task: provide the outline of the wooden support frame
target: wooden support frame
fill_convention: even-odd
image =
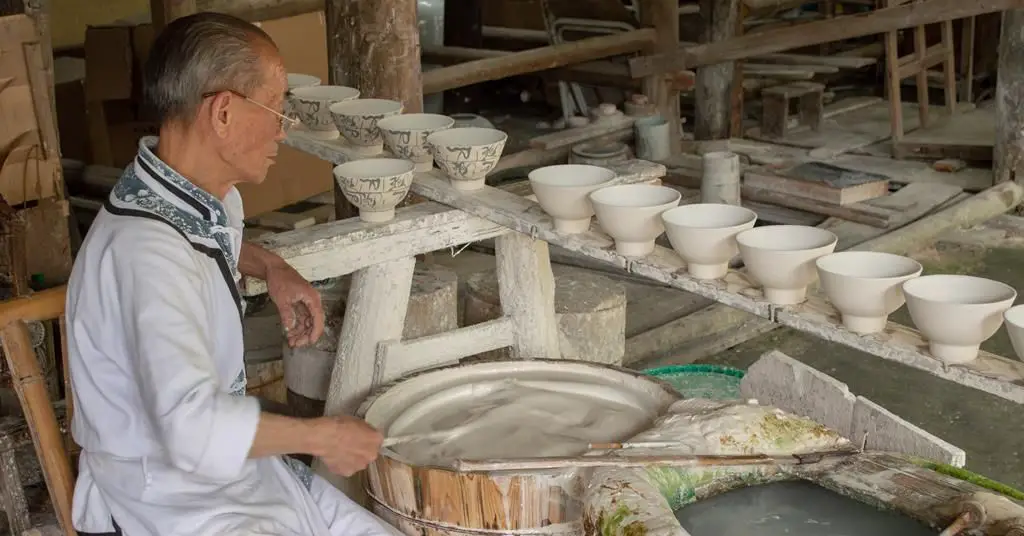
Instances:
[[[861,14],[848,15],[751,34],[724,41],[682,48],[672,53],[643,56],[630,60],[630,75],[637,78],[741,59],[803,47],[882,33],[890,31],[1024,7],[1024,0],[925,0],[921,2],[881,9]]]
[[[1024,174],[1020,170],[1024,153],[1024,116],[1021,112],[1024,108],[1024,37],[1024,6],[1018,6],[1022,8],[1009,10],[1003,13],[999,49],[995,99],[996,115],[996,137],[993,150],[995,180],[997,184],[1013,180],[1024,184]]]

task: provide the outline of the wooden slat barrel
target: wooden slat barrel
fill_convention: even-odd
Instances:
[[[573,471],[496,472],[464,473],[444,468],[418,465],[408,462],[392,449],[384,448],[380,457],[367,469],[367,490],[376,513],[408,535],[452,536],[508,534],[558,536],[583,534],[581,475]],[[625,389],[648,396],[659,413],[680,398],[677,392],[665,383],[636,371],[605,365],[565,360],[539,360],[511,361],[498,360],[455,365],[412,374],[375,390],[362,405],[357,414],[386,433],[391,422],[403,410],[440,390],[481,379],[514,378],[518,375],[577,374],[584,380],[607,384],[613,382]]]

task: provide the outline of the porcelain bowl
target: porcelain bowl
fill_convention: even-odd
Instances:
[[[739,252],[736,237],[738,233],[753,228],[757,218],[756,212],[736,205],[709,203],[700,203],[680,206],[666,211],[661,215],[668,238],[673,248],[687,264],[688,273],[695,278],[709,280],[724,277],[728,272],[729,263]]]
[[[400,114],[403,110],[403,104],[398,101],[383,99],[355,99],[332,104],[329,110],[335,124],[342,136],[352,147],[357,152],[364,155],[374,155],[380,153],[383,149],[383,138],[377,123],[382,119]]]
[[[289,95],[291,112],[296,115],[305,127],[315,136],[327,139],[333,139],[338,137],[338,131],[329,110],[330,106],[336,103],[356,99],[360,94],[358,89],[343,86],[325,85],[301,87],[290,90]]]
[[[359,209],[360,219],[367,222],[384,222],[393,219],[396,207],[407,195],[413,180],[414,163],[408,160],[393,158],[371,158],[351,161],[337,166],[332,171],[344,196]]]
[[[301,87],[312,87],[321,85],[321,79],[312,75],[296,73],[290,73],[287,75],[288,93],[284,102],[284,115],[291,117],[295,115],[292,104],[291,91]]]
[[[1004,315],[1016,299],[1017,293],[1013,287],[1001,282],[981,277],[962,275],[928,275],[906,281],[903,285],[907,306],[914,324],[928,342],[930,352],[934,357],[950,364],[965,363],[976,359],[981,343],[992,337],[1003,323]]]
[[[391,116],[381,119],[377,125],[383,137],[384,143],[388,149],[398,157],[412,160],[416,165],[416,170],[422,172],[430,171],[433,166],[433,159],[426,145],[426,140],[429,135],[439,131],[451,128],[456,121],[450,117],[438,114],[417,113]]]
[[[797,225],[770,225],[747,230],[736,235],[740,253],[748,273],[763,289],[765,300],[777,305],[793,305],[805,301],[807,288],[817,277],[815,262],[819,257],[834,252],[838,239],[834,233],[814,227]]]
[[[532,190],[542,208],[553,218],[555,229],[561,233],[572,234],[588,231],[595,210],[589,198],[589,194],[613,181],[617,175],[613,171],[599,166],[572,164],[564,164],[541,167],[531,171],[528,176]]]
[[[834,307],[840,312],[844,326],[852,332],[864,334],[882,332],[888,321],[888,316],[902,306],[905,302],[902,286],[905,281],[920,276],[923,269],[921,264],[908,257],[888,253],[864,251],[848,251],[826,255],[817,259],[816,264],[821,288]]]
[[[475,190],[485,186],[485,177],[497,165],[508,137],[506,133],[496,129],[477,127],[463,127],[444,130],[428,135],[426,143],[438,167],[447,175],[456,190]]]
[[[1004,314],[1004,319],[1010,340],[1018,359],[1024,360],[1024,305],[1018,305],[1010,308]]]
[[[668,187],[642,184],[631,184],[606,187],[592,192],[589,196],[600,226],[614,239],[616,251],[623,256],[632,257],[643,257],[653,252],[655,247],[655,239],[666,230],[660,214],[678,205],[682,195],[676,190]]]

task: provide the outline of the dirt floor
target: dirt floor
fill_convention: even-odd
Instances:
[[[775,348],[846,383],[853,392],[871,399],[906,419],[966,451],[968,469],[1018,488],[1024,488],[1024,462],[1021,455],[1024,450],[1024,408],[1009,401],[835,344],[831,344],[785,329],[780,329],[701,362],[746,368],[765,351]],[[956,273],[971,274],[1003,281],[1019,289],[1024,289],[1024,247],[1015,240],[986,240],[985,233],[957,234],[913,255],[925,266],[925,273]],[[1004,327],[983,345],[983,349],[1009,357],[1015,356]],[[912,326],[905,307],[895,313],[891,320]]]

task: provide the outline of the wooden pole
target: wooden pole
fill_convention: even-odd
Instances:
[[[968,2],[961,0],[926,0],[858,14],[843,16],[755,33],[719,42],[707,43],[673,52],[630,59],[631,77],[642,78],[657,73],[662,73],[731,61],[813,45],[849,39],[891,31],[1011,9],[1024,8],[1024,0],[976,0]]]
[[[444,46],[449,47],[465,47],[471,49],[483,49],[483,43],[483,0],[463,0],[457,1],[449,0],[444,3]],[[460,88],[456,88],[444,94],[444,108],[446,113],[474,113],[479,111],[481,95],[481,86],[467,86]]]
[[[679,47],[679,7],[678,0],[642,0],[639,7],[641,24],[654,28],[655,34],[654,43],[646,49],[647,53],[671,53]],[[659,114],[669,122],[669,147],[672,155],[679,153],[682,134],[680,116],[680,94],[665,74],[649,76],[643,80],[643,92],[655,106]]]
[[[998,55],[998,65],[996,89],[996,137],[994,145],[994,180],[996,184],[1012,180],[1024,181],[1024,176],[1017,177],[1017,171],[1024,153],[1024,9],[1006,10],[1002,15],[1002,27]]]
[[[330,83],[358,88],[363,98],[380,98],[397,100],[403,103],[405,113],[419,113],[423,108],[417,5],[415,0],[326,0],[325,6],[328,64],[328,79]],[[345,198],[335,183],[335,209],[338,220],[356,216],[357,211]]]
[[[76,532],[72,525],[71,513],[74,479],[58,422],[46,388],[46,379],[41,370],[31,342],[26,324],[20,319],[6,325],[0,332],[6,363],[11,374],[13,386],[21,404],[52,503],[63,532],[67,536],[75,536]]]
[[[196,0],[150,0],[150,5],[152,21],[153,26],[157,32],[173,20],[198,12]]]
[[[423,73],[423,93],[430,94],[492,80],[498,80],[512,76],[531,73],[638,51],[650,45],[657,37],[654,29],[641,29],[605,36],[593,37],[556,45],[526,50],[499,57],[476,60]]]
[[[734,62],[729,61],[712,65],[706,65],[697,69],[695,90],[696,114],[694,137],[698,140],[716,140],[729,138],[731,133],[732,117],[733,86],[736,69]],[[714,43],[734,38],[738,24],[740,0],[702,0],[701,7],[704,24],[703,43]]]

